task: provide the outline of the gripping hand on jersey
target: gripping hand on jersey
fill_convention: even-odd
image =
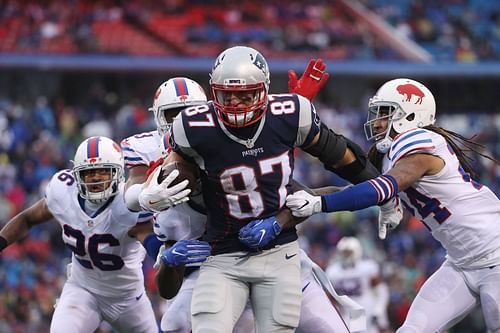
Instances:
[[[261,248],[264,247],[277,237],[280,234],[282,229],[274,215],[265,219],[261,219],[252,221],[239,230],[239,240],[245,245],[253,249]]]
[[[199,266],[203,262],[210,256],[211,252],[211,248],[209,244],[204,241],[192,240],[181,240],[176,242],[173,246],[165,250],[161,251],[160,259],[165,265],[170,266]]]
[[[179,171],[174,169],[161,183],[158,183],[158,177],[162,167],[157,167],[143,185],[141,192],[138,197],[139,203],[143,209],[155,212],[159,212],[189,200],[190,189],[186,189],[190,181],[186,180],[170,187],[170,185],[175,179],[179,175]]]
[[[399,224],[403,217],[403,209],[400,200],[397,196],[386,203],[380,206],[380,210],[378,218],[378,235],[380,239],[384,240],[387,234],[387,230],[396,228]]]
[[[294,70],[289,70],[288,73],[289,78],[288,85],[288,89],[289,93],[295,93],[307,98],[312,101],[319,91],[322,89],[329,77],[329,73],[324,72],[326,66],[321,59],[311,59],[306,69],[300,79],[297,79],[297,75]]]
[[[307,217],[312,215],[318,213],[322,212],[322,205],[321,196],[310,195],[307,191],[302,190],[287,196],[286,201],[286,205],[291,211],[293,216],[300,217]]]

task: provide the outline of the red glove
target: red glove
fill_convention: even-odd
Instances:
[[[326,83],[329,77],[329,73],[324,72],[326,66],[322,59],[311,59],[308,65],[301,78],[297,80],[297,76],[294,70],[289,70],[288,73],[289,78],[288,85],[288,89],[289,93],[295,93],[307,98],[312,101],[317,94],[322,88]]]
[[[151,161],[148,168],[146,172],[146,178],[158,167],[162,165],[164,160],[163,158],[159,158],[159,159],[155,161]]]

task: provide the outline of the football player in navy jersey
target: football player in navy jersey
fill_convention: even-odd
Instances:
[[[168,306],[161,320],[161,329],[166,332],[173,333],[191,332],[191,297],[194,285],[198,275],[197,267],[190,266],[185,270],[181,288],[177,289],[176,279],[172,275],[172,263],[182,266],[188,261],[204,261],[210,252],[204,256],[200,250],[208,246],[196,240],[202,236],[205,230],[206,216],[202,214],[204,205],[201,196],[190,196],[189,202],[168,209],[155,216],[155,232],[158,239],[169,244],[180,239],[173,247],[161,252],[157,261],[159,268],[156,278],[159,292],[162,297],[169,299]],[[153,171],[158,164],[157,158],[167,157],[169,150],[167,129],[171,126],[172,119],[184,108],[207,103],[207,98],[198,83],[187,78],[177,77],[162,83],[155,94],[153,106],[150,110],[154,112],[157,130],[134,135],[122,141],[125,160],[130,172],[127,184],[131,184],[125,195],[129,209],[139,210],[138,195],[148,173]],[[311,260],[302,249],[299,254],[301,262],[302,295],[300,320],[297,332],[339,333],[364,329],[361,325],[364,321],[364,313],[340,296],[330,293],[342,307],[343,319],[332,304],[324,290],[329,290],[330,285],[323,285],[328,279],[321,279],[320,275],[327,276]],[[289,92],[297,93],[312,100],[325,84],[330,74],[324,72],[325,66],[321,59],[311,59],[303,75],[298,79],[294,71],[289,70]],[[254,321],[253,312],[248,302],[244,312],[235,325],[233,332],[249,333],[254,332]],[[288,220],[291,216],[289,209],[284,209],[275,218]],[[145,243],[146,248],[152,248],[153,240],[148,236]],[[202,211],[193,209],[191,203],[197,203]],[[320,189],[326,193],[334,188]]]
[[[356,144],[322,125],[311,103],[304,97],[293,94],[269,95],[269,72],[266,60],[257,50],[248,47],[236,46],[223,51],[218,57],[212,70],[210,83],[214,102],[187,108],[174,120],[171,132],[171,144],[173,151],[165,163],[175,160],[183,160],[196,164],[201,171],[203,195],[207,210],[207,229],[204,239],[212,246],[212,256],[203,264],[194,290],[191,309],[194,332],[230,332],[250,296],[258,330],[262,332],[292,332],[298,325],[300,310],[301,288],[299,251],[295,227],[285,229],[274,216],[284,206],[286,197],[290,192],[294,160],[293,147],[299,147],[322,161],[327,169],[356,184],[379,174]],[[149,199],[140,201],[153,206],[160,201],[169,206],[185,200],[159,195],[154,197],[147,185],[142,191]],[[173,180],[167,176],[165,180]]]

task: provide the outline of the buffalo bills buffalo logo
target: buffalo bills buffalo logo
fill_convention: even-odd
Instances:
[[[416,104],[422,104],[422,100],[425,95],[419,88],[412,84],[405,84],[397,86],[396,90],[397,90],[399,94],[403,95],[407,98],[404,100],[408,102],[411,101],[412,96],[414,95],[418,97],[415,103]]]

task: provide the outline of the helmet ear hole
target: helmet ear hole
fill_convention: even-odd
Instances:
[[[415,118],[415,113],[411,113],[413,114],[408,115],[405,119],[408,121],[413,121]]]

